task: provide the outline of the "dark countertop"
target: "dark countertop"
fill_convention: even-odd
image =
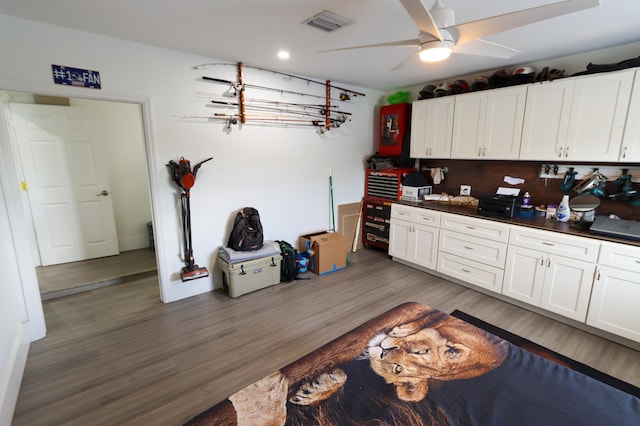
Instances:
[[[594,239],[602,241],[607,241],[640,247],[640,241],[624,239],[591,233],[588,229],[574,225],[540,217],[532,218],[523,218],[521,217],[511,218],[489,217],[478,214],[476,207],[451,205],[447,203],[430,201],[415,202],[405,201],[394,201],[399,204],[423,208],[438,211],[456,214],[504,223],[528,227],[538,229]]]

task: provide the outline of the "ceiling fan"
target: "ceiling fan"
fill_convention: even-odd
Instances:
[[[415,47],[416,51],[400,63],[394,69],[399,69],[414,56],[418,55],[422,61],[429,62],[441,61],[449,57],[451,53],[459,53],[502,58],[510,58],[519,53],[517,50],[481,39],[481,37],[559,16],[600,5],[600,0],[567,0],[456,25],[454,10],[444,6],[442,0],[436,0],[430,11],[424,4],[422,0],[399,0],[416,25],[419,31],[418,38],[414,39],[326,50],[324,52],[375,47]]]

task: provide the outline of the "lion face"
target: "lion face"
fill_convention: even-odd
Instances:
[[[506,355],[506,343],[464,322],[450,318],[431,328],[420,328],[413,323],[394,328],[389,334],[381,334],[372,339],[369,344],[368,352],[372,369],[388,383],[393,384],[400,399],[408,401],[418,401],[424,398],[428,391],[429,380],[454,380],[474,377],[483,374],[500,365]]]

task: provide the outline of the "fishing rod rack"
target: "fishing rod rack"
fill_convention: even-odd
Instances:
[[[205,118],[224,120],[228,129],[233,125],[249,123],[279,126],[313,126],[318,133],[324,133],[332,128],[336,128],[351,120],[352,113],[335,108],[331,101],[349,101],[352,97],[365,96],[365,94],[354,90],[334,85],[328,80],[323,82],[273,70],[250,66],[246,68],[268,72],[289,78],[324,86],[324,94],[315,94],[250,84],[244,81],[243,68],[245,67],[241,61],[236,64],[224,63],[203,64],[193,67],[197,70],[211,66],[218,65],[236,66],[237,78],[234,82],[226,79],[203,76],[203,80],[221,84],[229,85],[229,94],[237,100],[231,102],[228,97],[209,101],[211,106],[222,107],[238,107],[238,113],[217,113]],[[246,98],[245,93],[246,88],[277,92],[283,94],[305,97],[318,98],[325,102],[316,104],[312,103],[301,103],[264,99]],[[332,89],[340,91],[339,98],[332,98]]]

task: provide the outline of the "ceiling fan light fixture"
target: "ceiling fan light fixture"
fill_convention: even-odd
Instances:
[[[444,40],[439,40],[428,34],[422,33],[419,38],[420,42],[419,55],[420,60],[424,62],[438,62],[447,59],[450,55],[455,44],[453,37],[448,31],[441,29],[440,34]]]
[[[447,40],[441,41],[437,40],[424,43],[420,46],[419,58],[424,62],[436,62],[441,61],[447,59],[450,55],[454,46],[454,42]]]

